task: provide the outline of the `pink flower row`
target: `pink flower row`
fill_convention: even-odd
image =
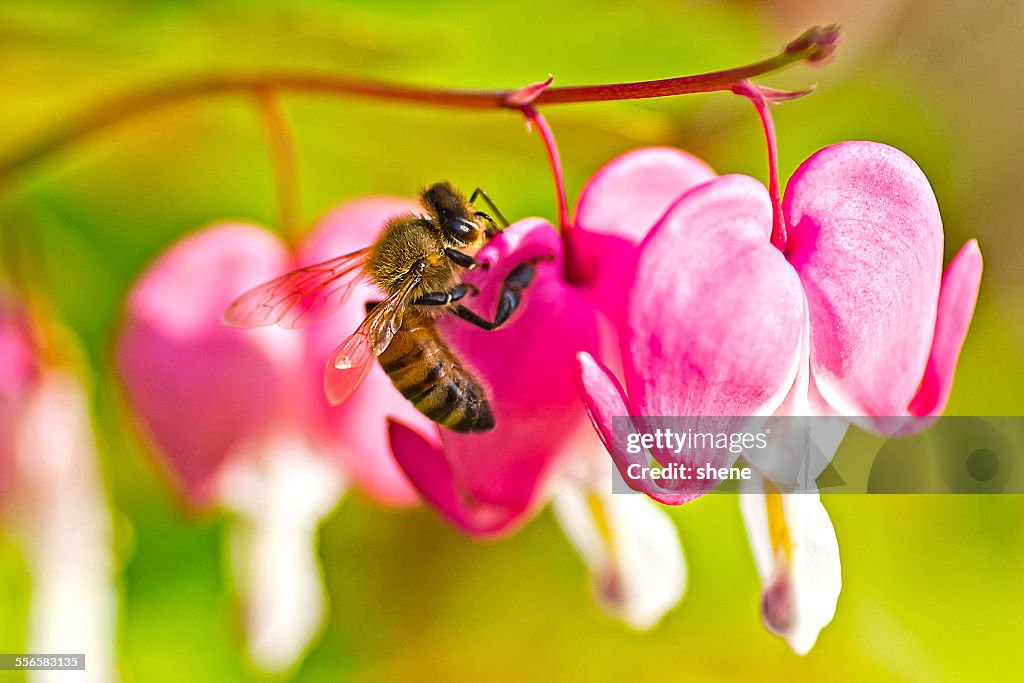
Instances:
[[[565,240],[544,220],[519,220],[478,254],[494,267],[467,275],[482,291],[473,305],[490,312],[503,274],[525,259],[549,254],[516,317],[499,331],[484,332],[453,318],[441,323],[442,332],[460,355],[490,386],[498,428],[486,434],[465,435],[439,430],[402,399],[378,367],[349,402],[332,410],[321,395],[323,362],[330,350],[360,322],[372,290],[359,291],[333,319],[303,331],[229,329],[219,323],[224,309],[237,294],[285,271],[368,245],[389,216],[417,207],[396,198],[370,198],[349,202],[328,214],[295,253],[263,227],[238,223],[213,225],[176,243],[145,272],[129,295],[117,358],[132,403],[151,433],[175,481],[192,503],[208,503],[226,464],[281,432],[299,433],[362,490],[387,504],[413,503],[417,493],[469,534],[497,534],[518,525],[542,500],[543,485],[557,463],[586,440],[584,405],[606,445],[611,445],[612,415],[751,415],[777,412],[841,414],[883,431],[876,417],[937,414],[947,402],[957,359],[972,315],[980,281],[981,257],[976,241],[963,246],[942,275],[943,232],[936,200],[922,171],[901,152],[880,144],[853,141],[825,148],[803,163],[789,182],[783,205],[789,238],[783,252],[771,244],[772,208],[766,188],[748,176],[718,176],[702,161],[678,149],[644,148],[610,161],[584,188]],[[694,497],[654,485],[645,491],[661,502],[679,504]],[[623,471],[638,457],[611,447],[613,462]]]
[[[264,667],[288,666],[315,633],[325,608],[314,560],[316,527],[347,483],[388,505],[407,505],[421,497],[462,530],[480,538],[509,532],[551,498],[561,525],[592,568],[598,600],[634,626],[649,627],[682,596],[686,569],[672,523],[642,501],[607,495],[608,452],[619,471],[647,461],[614,443],[611,418],[618,415],[838,415],[884,433],[888,417],[935,415],[944,409],[977,297],[982,266],[977,242],[967,242],[942,274],[943,231],[935,198],[921,170],[907,156],[883,144],[852,142],[825,148],[803,163],[789,182],[782,207],[788,242],[772,244],[773,208],[765,187],[747,176],[720,176],[686,152],[665,148],[640,149],[607,163],[582,190],[572,226],[562,235],[540,218],[519,220],[477,254],[492,267],[466,274],[481,291],[471,306],[489,314],[506,273],[523,261],[545,256],[516,316],[500,330],[485,332],[452,317],[439,325],[454,351],[487,383],[497,426],[485,434],[463,435],[439,429],[401,397],[378,366],[348,402],[331,409],[322,394],[324,358],[362,321],[365,301],[379,296],[366,285],[331,320],[300,330],[227,328],[220,323],[224,310],[240,292],[292,269],[369,245],[389,216],[418,207],[397,198],[369,198],[350,202],[329,213],[294,253],[266,228],[242,223],[218,223],[180,240],[145,271],[129,293],[116,356],[128,398],[174,485],[191,505],[223,504],[238,513],[239,579],[246,587],[250,647]],[[834,613],[841,585],[836,535],[817,495],[781,496],[765,485],[741,505],[764,586],[764,623],[806,653]],[[20,406],[37,390],[40,364],[19,314],[6,310],[0,318],[0,426],[4,435],[18,434]],[[0,503],[16,487],[15,441],[0,438]],[[643,493],[664,504],[683,504],[701,494],[646,478]]]

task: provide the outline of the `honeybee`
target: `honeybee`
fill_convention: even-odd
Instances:
[[[367,303],[367,316],[357,329],[335,349],[325,367],[324,384],[329,401],[335,406],[348,398],[364,380],[376,358],[399,391],[432,421],[457,432],[483,432],[494,428],[496,422],[484,387],[453,353],[436,329],[436,316],[450,313],[489,331],[505,323],[519,305],[522,293],[534,278],[536,260],[519,264],[506,276],[493,322],[485,319],[458,302],[477,293],[475,286],[461,282],[460,271],[488,266],[474,257],[478,250],[508,223],[484,192],[478,188],[468,200],[448,182],[440,182],[425,188],[418,197],[427,215],[404,213],[389,219],[375,243],[363,249],[288,273],[242,294],[226,309],[224,323],[241,328],[276,324],[289,329],[303,327],[330,315],[348,299],[357,283],[368,278],[386,294],[384,301]],[[481,196],[502,224],[472,206]]]

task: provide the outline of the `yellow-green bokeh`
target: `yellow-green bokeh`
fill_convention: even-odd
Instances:
[[[1018,3],[959,0],[949,3],[672,2],[666,0],[490,3],[467,0],[344,3],[321,0],[170,2],[38,2],[0,5],[0,152],[15,148],[82,107],[132,87],[199,71],[274,68],[322,70],[457,87],[513,87],[553,76],[562,85],[664,77],[732,66],[768,56],[812,22],[839,21],[849,27],[835,62],[821,68],[798,67],[764,82],[781,88],[818,84],[817,93],[776,109],[783,178],[817,148],[846,139],[871,139],[899,146],[918,162],[933,183],[945,221],[947,256],[970,237],[978,237],[987,263],[980,302],[958,373],[949,412],[964,414],[1021,414],[1024,347],[1019,239],[1024,212],[1021,62],[1015,57],[1024,22]],[[1007,679],[1020,670],[1024,612],[1024,500],[1017,496],[826,496],[839,538],[845,582],[836,616],[808,657],[797,657],[759,624],[758,581],[734,498],[714,495],[672,511],[687,553],[691,579],[685,602],[651,633],[635,633],[602,615],[590,600],[586,571],[547,511],[509,540],[481,543],[467,539],[426,509],[391,511],[354,495],[325,523],[321,552],[331,597],[330,625],[306,661],[286,678],[298,681],[377,680],[622,680],[641,676],[675,680],[981,681]],[[0,200],[0,220],[37,236],[45,255],[45,274],[63,320],[83,339],[96,384],[95,406],[106,477],[117,520],[121,591],[118,656],[126,681],[242,681],[262,678],[246,663],[224,555],[224,517],[184,513],[129,427],[111,371],[110,350],[122,300],[133,278],[169,241],[218,219],[240,218],[271,225],[276,215],[272,180],[258,119],[246,97],[226,96],[165,109],[87,140],[21,176],[19,186]],[[434,179],[487,188],[509,217],[555,216],[551,185],[540,142],[509,112],[468,113],[298,94],[283,99],[299,148],[305,225],[344,199],[376,193],[408,195]],[[565,106],[547,111],[561,145],[570,197],[606,159],[637,146],[668,143],[692,150],[722,171],[765,176],[764,144],[750,104],[726,93],[653,101]],[[0,535],[0,650],[15,651],[22,643],[29,580],[16,544]]]

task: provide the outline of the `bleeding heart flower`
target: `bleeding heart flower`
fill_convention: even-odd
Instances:
[[[117,593],[114,583],[115,565],[112,555],[112,522],[103,490],[86,391],[75,371],[57,363],[56,353],[65,354],[74,344],[69,335],[54,324],[37,326],[35,335],[30,330],[29,316],[0,293],[0,514],[0,522],[6,522],[21,542],[32,581],[32,594],[28,616],[26,650],[34,652],[89,652],[89,666],[80,680],[101,683],[118,680],[115,650]],[[36,343],[41,340],[52,352],[43,354]]]
[[[295,267],[321,261],[370,244],[388,218],[411,207],[406,201],[379,198],[355,201],[338,208],[324,219],[296,255],[275,236],[260,226],[234,223],[214,225],[181,240],[159,257],[142,275],[129,294],[117,350],[118,364],[128,397],[183,497],[194,506],[220,502],[238,515],[233,541],[238,579],[244,591],[249,648],[257,662],[270,671],[286,668],[301,654],[319,628],[326,608],[315,546],[318,523],[334,508],[348,481],[386,504],[414,503],[415,494],[389,454],[385,417],[394,416],[416,425],[429,422],[401,398],[381,369],[375,368],[357,393],[342,406],[330,409],[322,392],[323,363],[330,349],[357,325],[374,290],[362,286],[336,316],[314,327],[292,331],[271,328],[240,330],[222,325],[223,311],[238,294]]]
[[[790,181],[783,206],[789,240],[784,254],[771,244],[772,205],[763,185],[745,176],[726,176],[685,188],[636,248],[635,270],[622,313],[621,347],[626,390],[591,357],[581,357],[580,376],[588,409],[623,476],[629,464],[643,460],[612,444],[612,415],[742,416],[774,413],[781,408],[802,368],[809,367],[809,393],[819,392],[828,410],[850,417],[865,416],[867,425],[884,432],[884,416],[935,415],[945,408],[956,362],[972,316],[981,274],[981,254],[973,239],[955,256],[941,281],[942,228],[936,201],[926,178],[912,160],[890,146],[853,141],[826,148],[803,163]],[[700,494],[647,484],[645,491],[664,501],[679,504]],[[617,215],[630,215],[621,192],[611,200]],[[643,150],[623,157],[632,163],[647,156]],[[601,194],[585,193],[586,202],[602,202]],[[615,173],[620,158],[599,174]],[[805,325],[809,331],[809,344],[800,343]],[[604,228],[594,239],[605,239],[609,231]],[[648,173],[661,162],[652,157]],[[582,228],[575,239],[589,239]]]
[[[518,264],[537,259],[537,275],[524,293],[520,307],[507,323],[495,331],[482,331],[453,316],[440,319],[438,328],[458,356],[487,386],[496,421],[495,429],[481,434],[460,434],[432,426],[417,431],[395,421],[391,427],[391,442],[394,455],[420,494],[460,528],[473,535],[486,536],[506,532],[525,519],[540,503],[545,481],[560,457],[587,431],[586,418],[575,388],[574,359],[576,351],[597,349],[597,329],[593,308],[584,292],[561,279],[562,250],[560,237],[546,221],[528,218],[509,227],[479,251],[477,258],[491,265],[489,269],[469,272],[464,280],[477,286],[481,293],[468,304],[487,319],[492,316],[505,276]]]
[[[854,141],[823,149],[801,165],[789,183],[781,210],[788,239],[774,240],[772,203],[763,185],[742,175],[714,178],[687,154],[662,149],[640,150],[611,161],[590,183],[582,195],[573,240],[579,272],[592,287],[598,304],[617,325],[620,353],[605,356],[613,367],[620,363],[626,389],[604,365],[586,353],[579,356],[579,379],[589,413],[624,480],[662,503],[683,504],[705,490],[630,479],[628,469],[631,464],[647,465],[645,453],[631,455],[612,430],[613,416],[630,416],[643,427],[644,415],[702,416],[720,431],[737,430],[746,415],[840,415],[881,433],[908,426],[907,417],[938,415],[944,409],[979,289],[982,261],[976,241],[967,242],[941,276],[943,234],[937,203],[925,176],[912,160],[888,145]],[[816,493],[781,495],[758,476],[763,487],[743,497],[744,515],[764,585],[762,602],[765,623],[800,653],[806,652],[833,615],[841,583],[836,535]],[[818,433],[830,458],[846,427],[831,420]],[[688,452],[680,459],[688,466],[714,460],[708,452]],[[599,260],[591,256],[607,243],[616,245],[617,259]],[[773,463],[765,461],[760,474],[774,475]],[[665,186],[675,181],[679,189],[675,195]],[[664,464],[667,454],[652,452]]]

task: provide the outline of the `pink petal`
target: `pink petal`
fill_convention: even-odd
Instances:
[[[939,297],[936,327],[930,355],[920,387],[909,407],[911,413],[917,415],[938,415],[944,410],[949,397],[957,363],[973,314],[980,286],[982,271],[982,257],[976,240],[969,240],[948,266],[942,280]]]
[[[678,149],[662,147],[653,147],[635,150],[615,158],[600,169],[582,190],[576,209],[575,227],[567,233],[569,247],[570,271],[578,282],[593,289],[595,300],[602,309],[610,312],[621,310],[627,281],[635,255],[633,250],[674,201],[689,189],[713,178],[716,174],[702,160]]]
[[[403,451],[409,440],[391,443],[395,453],[415,485],[428,500],[442,490],[457,490],[471,508],[508,510],[518,522],[537,504],[539,492],[551,467],[579,430],[586,428],[586,418],[575,387],[574,354],[580,350],[594,350],[598,344],[594,309],[583,293],[561,280],[561,241],[551,225],[538,219],[527,219],[507,228],[477,255],[493,265],[488,271],[471,271],[465,278],[480,288],[480,295],[466,299],[466,305],[486,318],[492,319],[501,285],[510,270],[525,261],[537,258],[551,259],[536,263],[537,275],[525,293],[519,309],[508,323],[496,331],[486,332],[450,315],[437,324],[458,358],[487,386],[497,426],[489,432],[467,435],[440,429],[444,465],[430,468],[429,477],[407,465],[415,455]],[[467,524],[465,511],[455,515],[450,505],[439,509],[472,533],[492,533]]]
[[[700,416],[700,429],[715,432],[738,431],[744,420],[740,416],[772,413],[782,403],[794,381],[800,360],[800,340],[806,313],[798,279],[780,252],[769,244],[772,216],[768,194],[759,182],[744,176],[725,176],[691,190],[672,207],[641,245],[622,338],[622,352],[627,392],[639,425],[649,432],[647,416]],[[727,465],[727,454],[711,448],[677,453],[652,453],[661,464],[678,463],[694,468],[707,464],[717,467]],[[711,482],[679,481],[663,484],[640,480],[649,495],[673,491],[688,500],[703,492]]]
[[[390,421],[390,443],[397,460],[424,499],[459,527],[472,535],[487,536],[499,534],[508,529],[525,511],[526,501],[520,501],[518,505],[507,507],[476,500],[470,491],[461,486],[438,442],[430,442],[419,432],[397,421]]]
[[[228,303],[244,290],[289,270],[293,266],[282,243],[265,229],[245,224],[221,224],[202,230],[176,243],[145,271],[129,292],[116,358],[127,395],[143,425],[155,441],[160,455],[192,504],[208,503],[216,476],[234,451],[250,440],[261,438],[270,424],[301,408],[302,389],[296,364],[302,353],[302,336],[280,329],[241,330],[224,327],[220,319]]]
[[[625,380],[631,404],[643,415],[732,415],[770,414],[781,404],[796,376],[805,311],[800,283],[780,252],[769,244],[772,216],[767,192],[760,183],[746,176],[724,176],[692,190],[671,209],[642,244],[630,297],[622,354],[626,360]]]
[[[309,328],[304,372],[310,377],[311,403],[317,428],[358,486],[381,502],[398,506],[416,502],[416,494],[392,456],[388,438],[387,418],[392,417],[423,431],[433,424],[401,396],[376,362],[364,382],[348,400],[335,407],[330,406],[324,393],[323,380],[324,366],[333,349],[355,330],[365,317],[365,302],[384,298],[379,289],[369,284],[361,284],[340,310],[328,319]],[[347,202],[326,216],[308,239],[301,252],[301,264],[315,263],[365,247],[375,241],[389,217],[408,211],[423,212],[413,203],[402,199],[379,197]]]
[[[638,244],[674,201],[686,191],[715,177],[714,171],[702,160],[684,151],[666,147],[649,147],[628,152],[608,162],[590,179],[581,192],[576,209],[576,227],[585,232],[621,237],[634,245]]]
[[[824,398],[839,412],[846,415],[900,416],[913,400],[926,369],[936,327],[942,256],[942,225],[935,197],[925,176],[911,159],[891,147],[871,142],[848,142],[823,149],[802,164],[790,181],[783,206],[789,223],[788,257],[803,282],[808,301],[811,331],[810,363],[815,380]]]
[[[681,493],[665,487],[655,480],[637,480],[630,476],[630,466],[635,465],[643,468],[649,464],[645,453],[630,454],[624,439],[626,431],[622,431],[617,440],[613,426],[613,418],[633,415],[621,387],[610,371],[587,353],[578,353],[578,385],[592,423],[614,462],[624,482],[632,488],[646,494],[659,502],[670,505],[681,505],[700,496],[704,491]],[[631,421],[631,431],[638,430],[635,423]]]

